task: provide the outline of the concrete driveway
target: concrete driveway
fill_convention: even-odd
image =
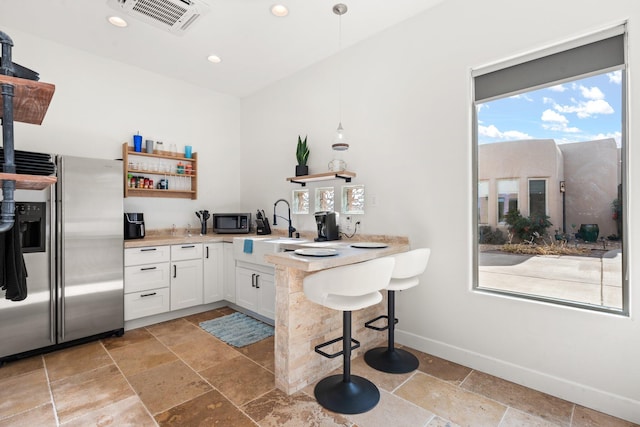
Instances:
[[[619,248],[604,253],[602,257],[563,255],[523,255],[496,251],[479,253],[479,287],[554,298],[618,309],[622,309],[622,253]]]

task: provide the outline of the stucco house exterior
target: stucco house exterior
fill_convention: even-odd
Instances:
[[[537,139],[481,144],[478,148],[478,224],[506,230],[505,215],[511,209],[518,209],[524,217],[534,214],[546,214],[552,224],[549,233],[557,229],[570,233],[578,232],[581,224],[598,224],[600,238],[618,233],[615,220],[612,216],[612,203],[618,196],[618,187],[621,182],[620,163],[620,150],[613,138],[599,140],[561,144],[552,139]]]

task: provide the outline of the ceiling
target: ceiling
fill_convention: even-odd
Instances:
[[[339,17],[331,11],[337,0],[203,0],[211,8],[184,35],[178,36],[129,16],[120,14],[130,24],[125,28],[117,28],[107,22],[107,18],[118,13],[103,0],[0,0],[0,32],[13,28],[62,44],[228,94],[244,97],[336,53],[340,45],[345,48],[384,30],[445,0],[341,0],[350,8],[342,18],[342,41],[339,40]],[[288,7],[289,15],[280,19],[270,14],[270,7],[278,1]],[[212,54],[218,55],[223,61],[217,64],[210,63],[206,58]],[[18,44],[15,48],[14,59],[18,58]]]

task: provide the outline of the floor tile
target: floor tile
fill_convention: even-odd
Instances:
[[[572,421],[572,427],[597,427],[601,426],[614,427],[637,427],[640,425],[614,417],[576,404]]]
[[[352,426],[351,422],[342,415],[327,411],[319,405],[313,397],[301,392],[296,393],[290,396],[279,390],[275,389],[245,405],[241,408],[262,427],[336,426]],[[391,425],[401,425],[395,423]]]
[[[42,357],[40,356],[35,356],[29,358],[12,361],[5,364],[0,367],[0,380],[14,376],[20,375],[36,370],[44,368]]]
[[[0,418],[8,417],[37,407],[51,402],[48,383],[44,369],[38,369],[22,375],[14,376],[0,380]]]
[[[156,415],[155,419],[160,426],[213,426],[254,427],[255,423],[228,400],[217,391],[213,390],[189,401]]]
[[[184,363],[178,360],[149,369],[128,377],[130,383],[152,415],[158,414],[213,389]]]
[[[205,312],[192,315],[184,317],[185,320],[190,322],[199,327],[199,323],[216,318],[222,317],[228,314],[219,309],[210,310]]]
[[[351,373],[357,375],[361,376],[373,382],[380,389],[392,392],[403,383],[409,379],[413,374],[413,372],[402,374],[392,374],[379,371],[367,365],[362,355],[351,361]],[[342,367],[333,373],[342,373]]]
[[[60,422],[63,423],[83,415],[88,412],[108,406],[113,403],[134,395],[133,391],[118,368],[113,364],[101,368],[67,377],[51,383],[51,390],[53,394],[54,403]]]
[[[179,358],[173,353],[163,344],[153,337],[133,344],[109,350],[109,352],[122,371],[127,377],[157,366],[177,360]]]
[[[171,352],[172,351],[193,369],[197,371],[201,371],[215,366],[221,363],[234,358],[238,356],[238,352],[231,347],[207,333],[204,333],[197,338],[170,347]]]
[[[397,396],[382,390],[380,392],[380,400],[377,406],[365,413],[345,416],[359,426],[390,426],[402,424],[408,426],[424,426],[435,414],[423,408],[417,406]],[[400,424],[398,420],[402,420]]]
[[[200,372],[201,375],[235,404],[241,405],[275,388],[275,383],[274,374],[241,355],[239,355],[232,359],[221,363],[212,368]]]
[[[115,403],[87,413],[66,423],[60,425],[66,427],[107,426],[114,426],[122,427],[126,426],[137,427],[155,427],[156,423],[137,396],[133,395]]]
[[[449,383],[422,373],[417,373],[400,387],[394,394],[430,411],[435,414],[462,426],[472,426],[476,427],[485,426],[498,426],[507,408],[500,404],[483,396],[462,389]]]
[[[138,328],[132,330],[126,331],[122,337],[117,337],[113,336],[108,338],[102,339],[102,342],[106,349],[109,350],[126,346],[132,344],[138,343],[145,340],[152,339],[153,335],[145,328]]]
[[[508,409],[499,427],[518,427],[522,426],[533,427],[556,427],[559,425],[552,422],[518,410],[513,408],[508,408]]]
[[[428,427],[459,427],[459,425],[445,419],[436,416],[425,426]]]
[[[147,330],[165,345],[170,346],[177,345],[198,337],[200,333],[206,333],[197,326],[181,318],[169,321],[153,325],[147,327]]]
[[[472,372],[472,369],[462,365],[425,353],[412,349],[408,349],[419,359],[419,365],[418,370],[445,381],[458,385]]]
[[[271,372],[275,372],[275,366],[274,349],[275,351],[274,337],[272,336],[255,343],[241,348],[237,348],[238,351],[245,355]]]
[[[56,420],[54,410],[51,403],[45,404],[5,419],[0,419],[0,427],[32,426],[56,426]]]
[[[556,424],[565,426],[569,426],[573,409],[573,404],[567,401],[522,386],[478,371],[473,371],[462,384],[461,387],[470,391],[480,394],[514,408],[541,418]]]
[[[99,341],[89,343],[57,351],[43,356],[50,381],[56,381],[66,377],[74,375],[108,365],[113,363],[109,355]]]

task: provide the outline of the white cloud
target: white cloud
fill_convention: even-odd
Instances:
[[[543,97],[542,100],[544,104],[555,104],[555,102],[553,98],[545,97]]]
[[[564,85],[560,84],[561,85],[557,85],[549,87],[548,89],[552,91],[559,92],[563,92],[567,90],[567,89]]]
[[[588,99],[595,100],[600,100],[605,98],[604,94],[599,88],[594,86],[595,87],[588,88],[584,86],[580,86],[580,90],[582,94],[583,97]]]
[[[550,109],[547,109],[542,113],[541,120],[545,122],[552,122],[568,124],[568,119],[564,116]]]
[[[610,83],[619,84],[621,84],[622,77],[622,73],[621,70],[618,70],[607,74]]]
[[[523,132],[513,130],[502,132],[494,125],[487,126],[478,126],[478,131],[479,135],[490,138],[505,140],[531,139],[531,136]]]
[[[531,102],[535,101],[529,96],[525,93],[526,94],[519,94],[511,96],[508,98],[515,99],[523,99],[530,102]]]
[[[592,117],[593,115],[606,114],[613,114],[614,110],[609,103],[601,99],[596,100],[592,100],[585,102],[580,102],[575,105],[554,105],[554,109],[562,113],[576,113],[578,118],[582,119]]]

